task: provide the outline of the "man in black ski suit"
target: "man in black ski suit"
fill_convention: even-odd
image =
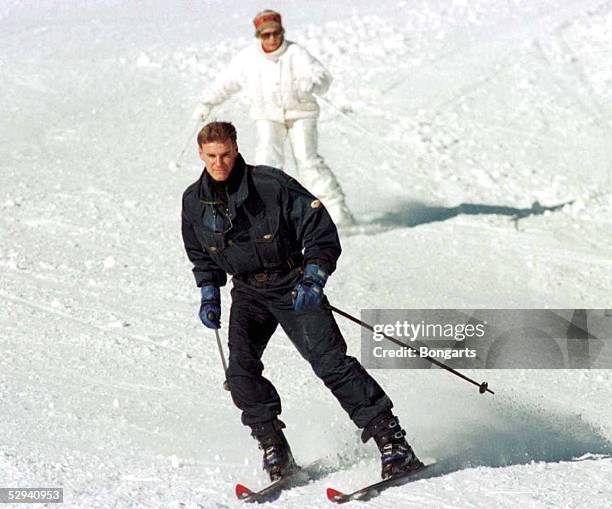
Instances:
[[[233,276],[232,301],[229,324],[229,363],[226,375],[233,401],[242,412],[242,423],[250,427],[264,453],[263,466],[273,481],[295,470],[295,464],[280,421],[281,405],[279,395],[271,382],[262,376],[263,366],[261,358],[268,341],[279,324],[300,353],[334,395],[357,427],[363,429],[362,441],[374,438],[381,452],[383,478],[423,467],[404,437],[405,433],[391,411],[392,403],[382,389],[356,359],[346,354],[347,346],[323,295],[323,288],[329,275],[334,271],[341,249],[336,228],[323,204],[286,173],[272,167],[247,165],[239,153],[234,126],[226,122],[213,122],[204,126],[198,136],[199,154],[206,166],[200,178],[184,191],[182,207],[182,234],[187,255],[194,266],[193,272],[202,297],[199,315],[204,325],[213,329],[220,328],[220,287],[226,283],[228,274]]]

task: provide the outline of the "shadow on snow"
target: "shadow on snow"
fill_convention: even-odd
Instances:
[[[528,208],[519,208],[503,206],[463,203],[454,207],[431,206],[416,202],[407,202],[402,204],[398,210],[388,212],[372,221],[386,226],[413,227],[424,224],[444,221],[460,215],[492,215],[509,216],[518,229],[518,221],[525,218],[559,210],[565,206],[574,202],[573,200],[550,206],[543,206],[537,201]]]

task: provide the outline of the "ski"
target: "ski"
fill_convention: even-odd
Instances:
[[[247,502],[255,502],[260,503],[272,500],[284,490],[309,481],[316,476],[321,469],[323,462],[322,460],[317,460],[303,467],[299,467],[293,472],[280,479],[269,484],[258,491],[254,491],[239,483],[235,487],[235,493],[238,499]]]
[[[361,488],[351,493],[345,494],[333,488],[327,488],[327,496],[330,501],[339,504],[355,500],[363,501],[377,496],[383,491],[388,488],[402,485],[418,479],[424,471],[435,464],[435,462],[426,464],[423,468],[408,473],[395,476]]]

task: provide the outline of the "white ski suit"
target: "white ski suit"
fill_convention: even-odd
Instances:
[[[303,47],[286,39],[276,51],[267,54],[262,50],[260,41],[256,40],[234,57],[215,82],[202,96],[204,106],[212,108],[241,90],[248,96],[251,105],[250,114],[256,123],[258,138],[254,163],[284,168],[284,143],[287,136],[297,165],[298,179],[323,202],[335,222],[339,225],[350,224],[353,220],[345,202],[345,196],[335,176],[318,153],[317,119],[319,115],[319,106],[313,94],[324,94],[330,86],[332,78],[328,71]]]

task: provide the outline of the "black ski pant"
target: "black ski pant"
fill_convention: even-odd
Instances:
[[[251,426],[273,420],[281,413],[281,400],[273,384],[261,374],[264,368],[261,358],[270,338],[279,324],[305,360],[309,362],[315,373],[332,392],[357,427],[363,428],[381,413],[389,411],[392,407],[391,401],[376,381],[372,378],[355,358],[347,355],[347,347],[330,309],[323,306],[304,312],[294,312],[291,292],[302,276],[299,268],[285,273],[270,273],[268,281],[258,283],[252,276],[242,279],[234,276],[229,327],[229,359],[227,378],[233,401],[242,412],[242,423]]]

